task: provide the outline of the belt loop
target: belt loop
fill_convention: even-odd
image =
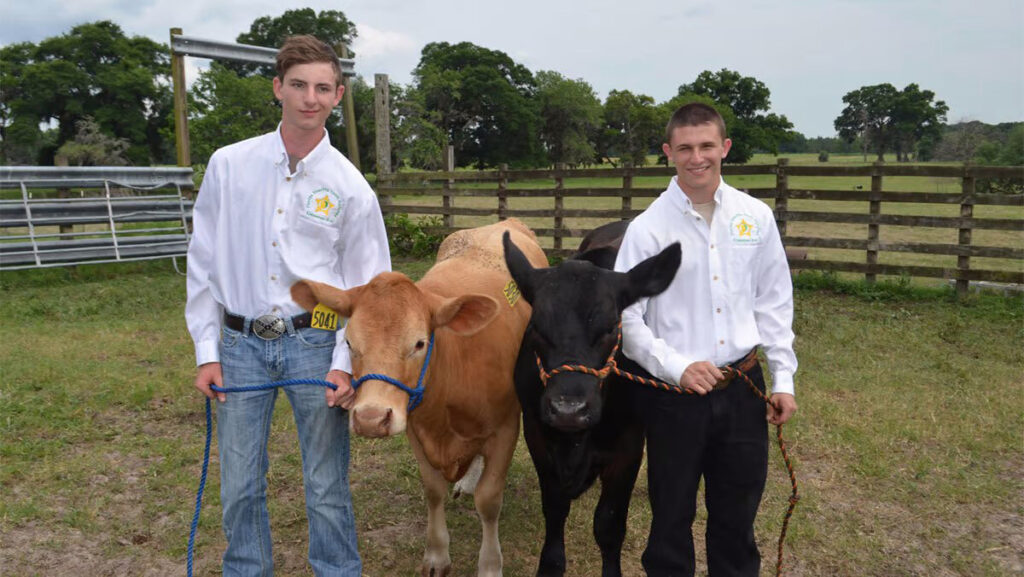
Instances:
[[[244,316],[243,319],[243,325],[241,333],[244,338],[248,338],[251,333],[251,326],[252,320],[250,317]]]
[[[293,336],[293,337],[297,334],[297,330],[295,329],[293,321],[294,317],[292,316],[282,316],[286,327],[286,332],[289,336]]]

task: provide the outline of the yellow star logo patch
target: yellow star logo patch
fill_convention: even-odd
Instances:
[[[326,217],[330,217],[330,211],[334,208],[336,208],[336,205],[332,203],[328,195],[324,195],[322,198],[315,199],[316,205],[314,212],[321,213]]]
[[[739,237],[751,237],[751,233],[754,227],[743,218],[739,223],[735,225],[737,229]]]

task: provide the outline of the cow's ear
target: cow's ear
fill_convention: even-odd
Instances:
[[[308,280],[303,280],[294,284],[291,288],[292,299],[306,310],[311,312],[319,302],[330,308],[342,317],[351,317],[353,304],[362,287],[356,287],[346,291],[326,284]]]
[[[577,254],[572,257],[573,260],[581,260],[590,262],[599,267],[609,270],[613,270],[618,251],[617,247],[609,246],[601,246],[603,247],[587,250]]]
[[[652,256],[633,267],[625,276],[626,280],[624,289],[620,295],[620,308],[624,309],[641,298],[657,295],[668,288],[675,276],[681,261],[681,245],[677,242],[662,250],[659,254]]]
[[[534,290],[537,274],[537,270],[532,266],[527,258],[511,239],[508,231],[503,232],[503,242],[506,265],[513,279],[516,283],[521,293],[527,302],[533,303]]]
[[[486,295],[478,294],[468,294],[449,299],[442,300],[433,312],[432,317],[434,327],[446,327],[463,336],[471,336],[485,327],[498,315],[498,304],[496,300]]]

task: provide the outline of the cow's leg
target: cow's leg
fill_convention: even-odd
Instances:
[[[536,416],[524,413],[524,436],[537,473],[541,492],[542,510],[545,521],[545,536],[539,560],[537,573],[538,577],[560,577],[565,574],[566,564],[564,541],[564,525],[570,510],[571,498],[561,487],[550,460],[552,456],[547,452],[539,422]]]
[[[426,546],[420,573],[424,577],[446,577],[451,569],[449,550],[450,536],[446,525],[445,506],[448,483],[440,472],[431,466],[426,457],[419,441],[409,428],[407,437],[418,462],[426,499],[427,513]]]
[[[497,430],[495,435],[485,443],[483,448],[484,468],[474,494],[474,501],[481,523],[482,531],[481,544],[478,560],[478,577],[501,577],[503,561],[499,540],[498,523],[503,500],[503,494],[508,469],[518,440],[519,426],[519,414],[514,419],[510,419]]]
[[[631,496],[641,463],[643,454],[643,432],[637,427],[633,427],[628,430],[623,430],[615,451],[616,458],[601,470],[601,494],[594,515],[594,535],[602,555],[602,577],[621,577],[621,550],[626,531],[628,512]]]

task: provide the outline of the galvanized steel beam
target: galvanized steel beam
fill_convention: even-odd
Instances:
[[[250,63],[274,66],[276,62],[277,49],[244,44],[233,43],[172,34],[171,39],[172,52],[190,56],[214,59],[224,59]],[[354,59],[338,58],[344,76],[355,76]]]

